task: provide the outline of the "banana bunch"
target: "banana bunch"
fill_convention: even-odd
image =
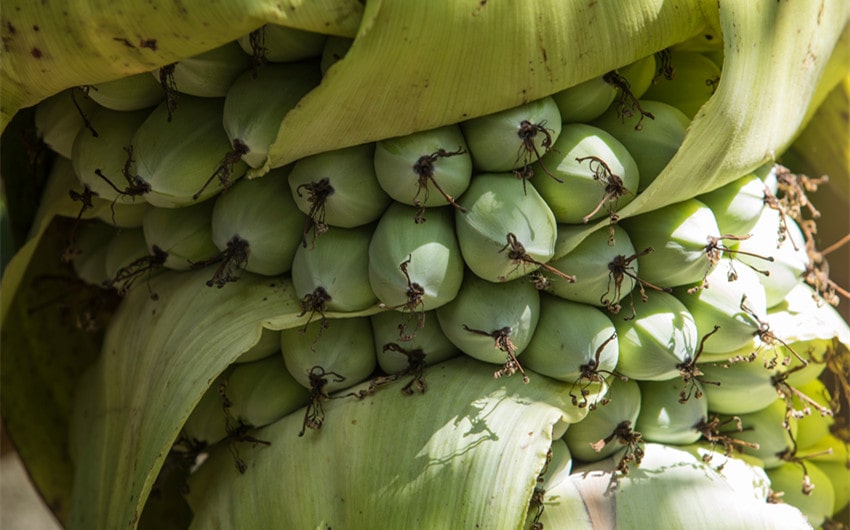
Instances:
[[[828,184],[778,164],[796,137],[847,84],[850,8],[846,2],[612,2],[602,3],[356,0],[117,3],[76,1],[61,9],[12,1],[3,6],[3,149],[28,121],[51,153],[29,149],[31,165],[48,173],[26,238],[3,274],[2,414],[37,485],[67,528],[684,528],[838,528],[849,501],[846,404],[850,394],[850,327],[835,308],[845,293],[826,259],[836,245],[820,236],[814,192]],[[22,181],[3,166],[6,195]],[[793,150],[787,157],[809,168],[817,165]]]

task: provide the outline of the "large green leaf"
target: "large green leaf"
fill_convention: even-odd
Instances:
[[[518,376],[494,380],[491,366],[464,356],[427,368],[428,392],[407,397],[400,392],[401,380],[362,400],[346,397],[329,401],[325,406],[325,423],[320,431],[309,431],[301,438],[303,413],[297,412],[253,434],[271,446],[240,444],[239,451],[248,468],[240,475],[227,448],[218,446],[189,482],[189,500],[196,515],[191,528],[204,529],[275,528],[461,528],[516,529],[522,525],[535,482],[551,444],[553,425],[560,420],[577,421],[588,411],[569,404],[568,386],[535,374],[527,385]]]
[[[0,17],[3,48],[0,82],[0,131],[20,108],[32,105],[66,88],[106,81],[150,70],[202,52],[236,39],[268,22],[324,33],[351,36],[355,32],[363,10],[362,4],[356,0],[214,0],[197,1],[77,0],[55,2],[32,2],[28,0],[4,0]]]

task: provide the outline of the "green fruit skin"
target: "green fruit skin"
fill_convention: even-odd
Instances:
[[[784,399],[775,399],[771,404],[764,408],[755,412],[737,415],[740,419],[743,430],[739,432],[733,430],[729,435],[734,438],[757,444],[759,448],[743,447],[743,452],[761,459],[763,468],[769,470],[780,466],[785,462],[780,456],[793,448],[798,431],[798,423],[796,419],[790,417],[788,430],[783,425],[786,413],[786,405]]]
[[[615,305],[632,292],[636,282],[631,276],[624,275],[618,296],[615,290],[615,283],[608,266],[616,256],[621,255],[627,258],[635,255],[635,249],[626,231],[616,224],[610,228],[613,232],[614,244],[609,244],[610,233],[608,228],[602,228],[590,234],[574,249],[560,258],[552,260],[549,264],[556,269],[575,276],[575,283],[567,282],[549,273],[550,287],[547,291],[562,298],[596,306]],[[559,225],[555,251],[556,256],[561,254],[558,249],[562,241],[567,241],[573,233],[583,230],[581,226]],[[639,277],[639,262],[635,260],[630,263],[630,272]]]
[[[227,92],[223,109],[223,125],[231,142],[241,141],[248,149],[247,153],[242,154],[242,159],[252,168],[260,168],[267,164],[269,147],[276,138],[285,115],[313,88],[319,84],[320,72],[314,63],[297,63],[293,64],[269,64],[255,72],[249,70],[238,77]]]
[[[380,188],[374,168],[374,144],[365,144],[310,156],[296,162],[289,177],[289,183],[292,196],[301,211],[309,216],[312,204],[309,200],[311,195],[299,187],[327,178],[334,190],[325,203],[325,221],[328,225],[346,228],[351,228],[370,223],[378,219],[390,204],[391,198]]]
[[[376,227],[369,246],[369,284],[377,297],[386,307],[415,311],[427,311],[442,306],[455,298],[463,280],[463,261],[454,232],[453,212],[449,208],[434,209],[426,223],[414,223],[415,208],[394,202],[382,216]],[[410,282],[418,284],[423,291],[417,307],[402,308],[411,301],[408,294],[410,286],[400,267],[405,261]]]
[[[305,218],[297,209],[289,193],[286,177],[289,168],[284,166],[260,178],[240,181],[224,194],[217,198],[212,215],[212,238],[218,248],[223,251],[234,236],[238,236],[248,242],[250,248],[246,271],[269,276],[275,276],[289,271],[297,248],[301,243]]]
[[[719,236],[719,231],[713,213],[706,205],[694,199],[690,199],[649,212],[632,218],[624,219],[620,223],[627,231],[635,248],[641,250],[651,247],[654,251],[639,258],[641,279],[660,287],[673,287],[700,282],[710,270],[711,266],[705,251],[708,236]]]
[[[147,73],[141,73],[93,85],[89,91],[89,97],[103,107],[118,111],[133,111],[153,107],[160,103],[165,97],[165,93],[159,82]]]
[[[236,42],[230,42],[224,45],[189,58],[183,59],[176,63],[173,72],[173,79],[176,90],[183,94],[199,97],[210,98],[220,98],[225,96],[233,83],[240,74],[251,67],[250,58],[246,57]],[[160,80],[160,68],[152,72],[155,79]],[[180,110],[182,103],[178,102],[175,116]]]
[[[637,165],[628,150],[615,138],[604,130],[589,125],[577,124],[565,124],[552,149],[536,163],[533,180],[535,187],[548,204],[559,223],[580,223],[601,218],[607,215],[610,203],[615,211],[629,203],[634,198],[639,186],[639,174]],[[592,212],[606,196],[606,182],[599,180],[594,170],[597,165],[588,160],[578,161],[590,156],[600,158],[608,167],[613,175],[619,176],[626,193],[612,201],[606,200],[604,206],[591,216]]]
[[[136,260],[148,255],[148,252],[144,237],[143,231],[140,227],[133,229],[127,229],[116,232],[109,242],[106,252],[105,261],[106,271],[108,278],[114,279],[121,268],[126,267]]]
[[[641,393],[637,382],[630,380],[623,381],[612,377],[607,395],[611,402],[603,406],[598,406],[592,411],[580,422],[570,425],[563,437],[566,442],[573,457],[586,462],[594,462],[611,456],[623,447],[617,439],[605,445],[598,453],[590,445],[609,436],[622,421],[630,421],[633,428],[638,419],[641,409]]]
[[[96,207],[101,206],[100,210],[94,216],[103,222],[118,228],[136,228],[142,226],[145,215],[154,208],[141,199],[136,199],[135,202],[123,202],[132,200],[130,199],[120,198],[114,202],[107,201],[93,197],[93,203]]]
[[[457,199],[468,188],[472,174],[472,160],[466,149],[466,143],[459,126],[453,125],[414,133],[406,136],[382,140],[376,144],[374,159],[376,175],[383,190],[396,201],[413,206],[443,206],[450,203],[435,187],[434,181],[452,198]],[[433,181],[427,181],[425,190],[420,190],[419,181],[420,177],[413,169],[420,157],[433,155],[441,149],[449,153],[463,151],[457,155],[437,158],[433,161]]]
[[[216,177],[200,192],[205,183],[214,175],[231,146],[222,125],[223,99],[182,96],[179,100],[179,110],[174,112],[172,120],[168,121],[168,108],[165,102],[156,107],[138,129],[133,139],[135,165],[134,172],[151,186],[151,191],[143,195],[145,200],[156,207],[171,208],[187,206],[211,198],[224,188]],[[232,183],[241,177],[248,168],[243,161],[236,162],[229,178]]]
[[[719,326],[719,330],[711,335],[704,343],[704,353],[726,353],[733,352],[752,343],[753,337],[759,330],[759,324],[755,318],[741,308],[742,295],[746,295],[746,307],[754,313],[762,321],[766,319],[767,312],[765,293],[757,273],[745,265],[724,258],[707,276],[708,287],[699,290],[699,285],[680,287],[674,290],[674,294],[688,309],[695,320],[699,336],[703,337],[712,332],[715,326]],[[729,267],[733,267],[739,277],[733,281],[728,281]],[[697,292],[688,292],[689,288],[697,288]]]
[[[280,352],[280,331],[263,328],[259,341],[253,346],[233,362],[236,363],[244,363],[256,361]]]
[[[129,156],[125,148],[130,146],[138,129],[151,113],[145,110],[130,112],[122,112],[103,108],[91,112],[88,116],[91,124],[99,134],[95,138],[87,128],[82,128],[75,139],[72,151],[72,160],[75,172],[80,181],[104,200],[114,201],[118,204],[132,204],[137,198],[122,196],[107,182],[95,173],[97,169],[119,190],[127,189],[128,183],[123,173]]]
[[[546,150],[544,144],[547,140],[553,144],[561,132],[561,117],[557,104],[550,96],[511,109],[480,117],[461,123],[461,127],[471,154],[474,166],[480,172],[505,172],[528,165],[536,161]],[[529,151],[524,148],[522,140],[518,135],[523,120],[544,128],[548,134],[538,130],[533,139],[534,150]]]
[[[466,264],[477,276],[492,282],[500,282],[520,277],[537,269],[537,265],[512,260],[506,247],[508,233],[513,234],[529,256],[538,262],[545,263],[553,257],[557,230],[555,218],[550,209],[531,183],[525,183],[525,194],[522,189],[523,184],[517,181],[511,173],[477,175],[472,181],[461,203],[466,208],[466,212],[457,211],[455,215],[458,242]]]
[[[107,273],[106,262],[108,244],[115,234],[115,229],[103,223],[93,222],[82,224],[78,227],[75,244],[76,253],[73,258],[73,267],[77,277],[92,285],[102,286],[113,278]]]
[[[674,107],[657,101],[641,100],[640,104],[643,109],[653,115],[654,119],[646,117],[640,122],[641,130],[635,130],[642,115],[636,112],[632,117],[620,117],[615,105],[590,124],[608,132],[620,141],[632,155],[639,169],[640,179],[639,192],[647,188],[663,170],[675,154],[682,142],[690,122],[687,116]]]
[[[351,312],[366,309],[378,301],[370,286],[368,269],[369,255],[369,246],[373,231],[371,226],[350,229],[332,227],[312,241],[308,235],[305,243],[297,247],[292,264],[292,278],[297,297],[302,298],[314,292],[317,287],[322,287],[332,298],[325,303],[326,309],[330,311]]]
[[[523,353],[522,359],[524,366],[549,377],[568,383],[580,383],[582,376],[581,366],[596,362],[596,354],[599,349],[599,358],[594,371],[601,372],[598,377],[605,377],[615,369],[619,355],[617,339],[608,341],[615,333],[615,329],[610,319],[601,311],[594,307],[561,299],[550,295],[542,294],[540,298],[540,317],[534,335]]]
[[[256,361],[235,365],[227,378],[226,395],[233,404],[230,411],[233,417],[241,420],[244,424],[259,427],[267,425],[293,412],[307,404],[310,393],[291,376],[280,355],[272,355]]]
[[[806,469],[814,488],[810,495],[806,495],[801,491],[803,476],[803,471],[801,467],[792,463],[786,463],[776,468],[767,470],[767,474],[771,481],[771,487],[775,492],[783,491],[782,501],[797,508],[803,513],[814,528],[820,528],[826,518],[831,516],[835,510],[835,492],[829,476],[814,463],[806,461]]]
[[[35,124],[38,134],[50,149],[68,159],[72,158],[73,145],[80,130],[86,130],[90,136],[92,132],[85,128],[83,116],[89,117],[99,106],[81,91],[76,89],[69,89],[58,93],[44,100],[37,105],[35,111]],[[74,99],[80,107],[81,113],[74,104]]]
[[[585,123],[593,120],[605,112],[614,100],[618,90],[608,83],[600,76],[553,94],[552,97],[556,103],[561,113],[562,123]]]
[[[664,381],[638,381],[641,391],[641,411],[634,428],[648,441],[677,445],[685,445],[697,442],[703,435],[693,427],[708,417],[708,407],[706,398],[698,398],[693,393],[684,403],[680,402],[680,395],[685,385],[681,379],[672,379]],[[697,380],[693,380],[694,392],[702,390],[702,386]]]
[[[228,368],[215,379],[196,405],[187,419],[182,429],[182,435],[188,439],[197,442],[203,442],[209,445],[215,444],[228,436],[227,427],[227,417],[224,410],[222,398],[219,392],[220,386],[224,383],[232,368]]]
[[[700,363],[699,368],[704,374],[701,379],[705,381],[720,382],[719,386],[708,384],[704,384],[704,392],[709,404],[709,409],[714,412],[725,414],[745,414],[763,409],[768,406],[776,400],[777,392],[771,379],[782,371],[764,368],[765,352],[761,352],[758,358],[750,362],[742,361],[733,363],[723,362]]]
[[[780,243],[778,234],[780,215],[777,211],[770,208],[764,208],[756,224],[752,229],[750,238],[740,242],[735,248],[740,251],[736,256],[741,261],[761,270],[768,271],[768,275],[760,274],[759,278],[765,289],[768,308],[773,307],[781,303],[792,289],[800,283],[800,277],[805,271],[809,261],[805,248],[805,239],[798,225],[790,218],[786,219],[788,231],[785,240]],[[772,257],[774,261],[770,262],[740,252],[747,252],[759,256]]]
[[[317,57],[322,54],[327,37],[326,35],[273,24],[268,24],[257,30],[262,32],[262,44],[265,49],[262,57],[269,62],[278,63],[290,62]],[[238,44],[245,53],[253,55],[249,34],[238,39]]]
[[[636,98],[642,98],[652,84],[657,72],[657,62],[654,55],[649,55],[617,69],[617,72],[628,81],[631,94]]]
[[[496,348],[493,338],[465,330],[463,326],[489,333],[507,327],[511,329],[510,338],[516,350],[515,354],[520,355],[528,345],[537,326],[540,313],[540,295],[531,283],[520,280],[494,284],[467,272],[457,296],[450,302],[437,310],[440,327],[452,343],[465,353],[479,360],[490,363],[503,364],[506,359],[506,353]]]
[[[613,319],[619,341],[620,355],[616,371],[630,378],[644,381],[660,381],[676,378],[679,374],[678,365],[693,357],[698,340],[696,324],[686,307],[672,295],[661,292],[653,292],[648,297],[647,301],[636,304],[636,316],[628,321],[620,315]]]
[[[764,196],[765,186],[759,177],[754,174],[749,174],[715,190],[697,197],[702,202],[709,206],[715,215],[721,234],[729,234],[739,236],[746,236],[755,226],[764,207]]]
[[[328,320],[326,330],[321,322],[315,321],[303,327],[281,330],[281,349],[286,368],[296,381],[307,389],[311,388],[309,375],[313,367],[320,366],[326,373],[333,372],[345,380],[340,381],[333,375],[326,376],[328,382],[324,387],[325,392],[333,392],[353,386],[367,379],[372,373],[376,366],[373,337],[368,317],[356,317]]]
[[[406,350],[421,349],[425,356],[425,362],[430,365],[438,363],[458,355],[460,352],[442,331],[434,311],[426,312],[423,327],[416,329],[416,333],[411,337],[405,333],[410,340],[401,341],[400,332],[400,327],[409,330],[415,326],[416,317],[399,313],[394,311],[386,311],[370,316],[376,350],[377,362],[381,369],[388,374],[394,374],[408,368],[408,357],[401,353],[384,349],[386,344],[395,343]]]
[[[714,93],[716,80],[720,80],[720,68],[705,56],[697,52],[671,51],[671,63],[674,69],[673,79],[667,79],[663,76],[657,79],[648,88],[642,97],[646,99],[659,101],[670,105],[678,109],[692,120],[700,109]]]
[[[212,238],[211,220],[214,204],[212,200],[195,205],[176,209],[155,208],[151,207],[146,214],[142,224],[148,249],[152,255],[154,245],[168,254],[164,266],[169,269],[182,271],[189,270],[193,264],[214,257],[219,251]]]

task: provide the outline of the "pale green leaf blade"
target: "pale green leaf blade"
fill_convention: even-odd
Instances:
[[[286,117],[269,155],[274,168],[311,154],[454,123],[535,100],[626,64],[698,34],[707,24],[700,1],[625,0],[587,3],[546,0],[515,2],[413,2],[406,0],[369,1],[356,40],[346,56],[329,70],[321,85],[311,93]]]
[[[20,108],[32,105],[49,96],[69,87],[97,83],[151,70],[216,47],[238,38],[267,23],[274,23],[317,32],[350,36],[356,31],[364,7],[356,0],[284,0],[167,1],[141,2],[134,0],[111,1],[97,0],[77,0],[57,2],[31,2],[27,0],[5,0],[0,15],[0,32],[4,47],[1,83],[0,131]]]
[[[325,421],[320,431],[308,431],[300,438],[304,413],[297,412],[251,435],[272,445],[235,443],[248,469],[240,475],[227,447],[217,447],[189,483],[190,502],[196,514],[192,529],[276,528],[466,528],[515,529],[521,527],[536,479],[551,445],[552,426],[563,418],[575,422],[587,412],[569,404],[569,386],[532,373],[527,385],[518,376],[494,379],[491,366],[464,356],[430,367],[425,374],[429,390],[421,395],[404,396],[399,389],[406,381],[399,381],[362,400],[340,393],[338,398],[325,403]]]

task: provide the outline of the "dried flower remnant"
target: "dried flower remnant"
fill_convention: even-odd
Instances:
[[[253,426],[246,424],[240,419],[234,418],[230,410],[233,404],[226,394],[227,381],[226,379],[217,387],[217,391],[222,401],[222,407],[225,417],[225,432],[227,433],[226,442],[228,450],[233,458],[236,468],[243,475],[247,470],[247,465],[241,457],[238,448],[237,443],[250,443],[254,445],[261,445],[270,446],[271,442],[255,438],[248,433]]]
[[[526,193],[526,181],[530,179],[533,175],[533,170],[531,165],[535,160],[539,162],[542,169],[549,177],[562,184],[563,180],[552,174],[542,163],[542,156],[552,150],[553,139],[552,136],[553,130],[546,127],[546,121],[535,124],[527,120],[522,120],[519,127],[517,134],[521,141],[520,147],[518,149],[514,167],[519,168],[514,170],[515,176],[523,182],[523,192]],[[545,137],[541,143],[544,151],[542,155],[539,151],[534,141],[538,133],[542,134]],[[536,158],[532,159],[533,154]]]
[[[510,335],[512,331],[510,327],[507,326],[490,332],[471,328],[465,324],[461,326],[466,331],[494,339],[494,348],[506,352],[507,358],[501,369],[494,372],[494,378],[499,378],[503,376],[509,376],[519,371],[522,375],[523,382],[528,384],[529,380],[517,358],[515,345],[511,341]]]
[[[406,395],[412,395],[417,392],[423,395],[427,389],[427,384],[424,378],[424,369],[427,365],[425,359],[426,355],[421,348],[406,349],[396,343],[386,343],[382,349],[384,352],[391,351],[403,354],[408,358],[408,365],[400,371],[392,374],[378,376],[372,379],[366,389],[361,390],[355,394],[349,394],[359,398],[363,398],[376,392],[380,387],[407,376],[413,377],[400,391]]]
[[[416,330],[421,329],[425,324],[425,312],[423,298],[425,294],[425,290],[419,283],[412,281],[408,271],[408,267],[412,260],[412,254],[410,254],[406,260],[400,263],[399,267],[407,282],[407,289],[406,293],[407,301],[401,304],[392,307],[382,303],[378,306],[386,309],[401,310],[410,313],[417,312],[417,325],[412,334],[407,332],[407,325],[403,323],[399,324],[399,340],[403,342],[411,340],[415,336]]]
[[[614,245],[614,226],[619,220],[619,216],[616,211],[619,198],[631,192],[625,187],[622,178],[614,173],[605,161],[595,156],[589,156],[575,159],[580,164],[587,160],[590,168],[594,175],[594,179],[602,185],[604,189],[604,194],[598,205],[581,220],[586,224],[602,207],[607,205],[607,209],[609,216],[609,246]]]
[[[161,67],[159,71],[159,78],[160,84],[165,94],[165,103],[167,111],[167,121],[171,122],[173,114],[176,109],[180,93],[177,88],[176,83],[174,78],[174,74],[176,63],[172,63]]]
[[[326,216],[326,203],[328,199],[335,191],[328,178],[323,178],[316,181],[300,185],[296,188],[296,192],[299,197],[303,197],[302,190],[308,194],[307,200],[310,204],[310,208],[308,213],[303,232],[302,241],[303,248],[307,248],[307,234],[312,230],[313,234],[312,241],[314,245],[317,237],[327,232],[328,226],[325,220]]]
[[[608,265],[609,272],[606,290],[600,297],[600,304],[614,314],[618,314],[622,307],[620,303],[622,284],[627,275],[637,283],[642,302],[646,302],[648,298],[645,289],[647,287],[660,292],[672,293],[672,289],[659,287],[638,277],[632,263],[637,259],[654,251],[653,247],[648,247],[642,251],[627,257],[623,255],[616,256]],[[631,320],[635,318],[636,312],[632,299],[631,306],[632,314],[624,320]]]
[[[659,51],[654,54],[658,64],[657,72],[652,81],[654,85],[663,77],[669,81],[674,79],[675,74],[675,70],[672,64],[672,52],[669,47]]]
[[[544,487],[545,476],[551,463],[553,452],[551,447],[547,452],[544,464],[536,479],[534,488],[529,503],[529,511],[536,510],[530,526],[530,530],[543,530],[544,526],[540,519],[544,510],[544,500],[546,491]]]
[[[773,376],[771,380],[780,398],[784,400],[786,407],[785,417],[783,427],[790,432],[790,418],[800,419],[811,414],[813,409],[817,411],[821,416],[833,417],[833,412],[830,408],[819,404],[813,399],[788,383],[788,378],[794,373],[804,369],[807,365],[799,365],[778,375]],[[796,406],[798,401],[801,407]]]
[[[589,386],[594,383],[605,384],[605,378],[602,374],[619,377],[622,381],[628,381],[627,377],[608,370],[599,370],[601,352],[613,341],[617,339],[616,331],[600,345],[596,350],[593,358],[586,364],[580,365],[580,376],[572,385],[569,393],[572,405],[582,408],[586,407],[591,411],[596,409],[598,405],[606,405],[610,402],[610,398],[604,396],[592,403],[589,402],[588,397],[590,393]],[[579,396],[574,394],[575,387],[579,385]]]
[[[742,451],[744,447],[756,450],[759,449],[759,444],[735,438],[729,435],[730,432],[743,432],[744,430],[741,419],[737,416],[733,416],[725,420],[721,420],[717,415],[710,420],[703,419],[694,426],[695,430],[701,433],[703,439],[709,442],[712,452],[718,443],[724,447],[724,456],[728,458],[732,455],[734,451]],[[712,454],[709,452],[703,455],[702,460],[707,464],[713,459]],[[720,431],[725,427],[730,424],[734,425],[734,431]],[[716,468],[719,473],[725,465],[725,461]]]
[[[301,330],[301,334],[305,333],[309,325],[317,314],[321,316],[320,331],[327,328],[328,322],[324,312],[327,310],[327,303],[333,299],[324,287],[318,286],[312,292],[307,294],[301,299],[300,303],[301,313],[297,316],[302,317],[309,312],[309,316],[304,326]]]
[[[805,359],[788,344],[783,340],[778,338],[770,329],[768,323],[760,319],[753,309],[746,304],[747,297],[746,294],[741,297],[740,309],[748,315],[758,324],[758,328],[754,335],[758,337],[763,345],[774,347],[777,343],[781,345],[795,357],[796,357],[801,364],[801,368],[807,366],[809,362]],[[776,353],[773,358],[765,361],[765,367],[769,369],[775,368],[779,357]],[[757,356],[757,351],[753,351],[749,357],[741,358],[736,357],[734,362],[745,360],[751,363]],[[788,366],[791,361],[791,357],[787,356],[781,360],[782,366]]]
[[[152,254],[140,257],[117,271],[115,277],[109,281],[107,286],[115,288],[119,295],[124,297],[138,278],[147,272],[149,280],[151,274],[165,264],[168,254],[156,245],[152,246]],[[150,285],[148,282],[148,289],[152,300],[158,300],[158,295],[150,290]]]
[[[192,263],[191,268],[196,269],[202,268],[216,263],[220,264],[211,279],[206,282],[206,286],[211,287],[214,285],[219,288],[224,287],[227,283],[237,281],[241,272],[246,267],[250,254],[250,245],[246,240],[235,234],[228,242],[225,250],[216,256],[204,261]]]
[[[631,91],[631,86],[627,79],[620,74],[615,70],[605,73],[603,78],[606,82],[619,90],[619,98],[615,103],[618,116],[624,121],[639,112],[640,117],[634,129],[638,131],[643,130],[642,122],[644,118],[656,119],[653,114],[642,109],[638,100]]]
[[[265,45],[265,26],[263,26],[253,31],[249,35],[249,42],[251,50],[251,59],[252,77],[256,80],[260,68],[266,65],[269,50]]]
[[[426,221],[424,214],[426,208],[424,204],[428,201],[430,194],[430,189],[429,184],[433,185],[449,204],[465,214],[467,210],[456,202],[440,185],[434,177],[434,165],[437,160],[467,153],[468,152],[461,147],[454,151],[447,151],[441,148],[431,154],[421,156],[413,166],[413,170],[418,178],[417,182],[418,186],[417,191],[413,198],[413,205],[418,208],[413,220],[418,224],[422,223]],[[422,202],[418,198],[420,194],[424,194]]]
[[[734,255],[740,254],[770,262],[776,261],[772,256],[762,256],[754,253],[733,249],[723,244],[723,241],[727,240],[739,242],[749,239],[750,235],[741,236],[729,234],[717,236],[707,236],[707,244],[703,250],[709,262],[709,265],[700,285],[688,289],[688,294],[693,294],[702,289],[709,288],[709,283],[707,277],[710,272],[720,261],[725,254],[731,254],[733,258],[729,260],[729,271],[727,275],[727,281],[735,281],[738,277],[737,273],[734,268]],[[770,272],[766,270],[759,269],[749,264],[745,264],[754,271],[765,276],[769,276]]]
[[[703,352],[706,340],[719,330],[719,326],[715,325],[712,330],[703,336],[693,358],[688,357],[684,362],[677,365],[679,371],[684,383],[683,387],[679,394],[680,398],[678,403],[686,403],[692,395],[697,399],[701,399],[703,395],[702,391],[696,386],[696,379],[704,375],[697,365],[700,356]],[[701,384],[711,384],[716,386],[720,386],[721,382],[700,380]]]
[[[234,167],[242,158],[242,156],[250,152],[249,147],[238,138],[232,141],[233,149],[225,154],[223,158],[211,175],[204,183],[199,190],[192,195],[193,200],[198,200],[209,185],[217,178],[223,189],[226,189],[232,185],[233,181],[231,177],[233,174]]]
[[[83,121],[83,126],[91,133],[93,137],[98,138],[99,136],[98,132],[96,131],[80,105],[76,98],[75,92],[78,90],[82,92],[85,97],[88,98],[88,93],[92,87],[89,85],[83,85],[85,86],[73,87],[69,91],[72,102]]]
[[[532,265],[542,268],[551,273],[571,283],[575,283],[575,277],[571,275],[566,274],[547,264],[536,260],[528,254],[525,248],[514,233],[508,233],[506,236],[507,243],[498,251],[501,253],[508,251],[508,258],[513,262],[515,266],[511,273],[517,271],[521,266]],[[508,281],[507,274],[499,277],[499,281]]]
[[[630,470],[630,464],[634,463],[635,466],[639,466],[644,456],[643,442],[641,433],[634,431],[630,420],[624,420],[615,427],[611,434],[604,438],[590,444],[594,451],[599,452],[610,443],[615,441],[621,445],[625,446],[623,455],[614,468],[608,487],[608,491],[613,491],[616,487],[618,476],[627,476]]]
[[[303,436],[307,428],[318,431],[322,428],[324,421],[324,415],[323,402],[332,398],[324,388],[329,382],[329,377],[333,377],[332,382],[344,382],[346,378],[334,372],[326,372],[322,367],[317,365],[312,367],[308,375],[311,388],[310,392],[309,403],[306,408],[302,428],[298,435],[299,437]]]
[[[81,203],[80,209],[71,228],[68,238],[68,243],[61,258],[63,262],[71,262],[80,252],[76,245],[77,230],[82,217],[86,211],[94,207],[92,199],[99,195],[90,189],[87,185],[83,185],[82,193],[74,190],[69,190],[69,195],[72,201]]]

